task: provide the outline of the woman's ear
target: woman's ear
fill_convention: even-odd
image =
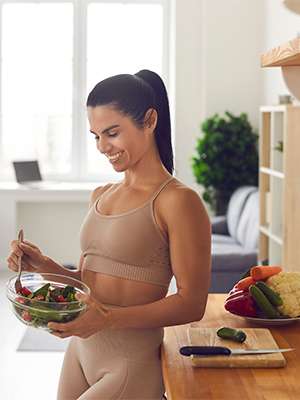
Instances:
[[[158,118],[157,111],[153,108],[151,108],[147,110],[147,111],[144,118],[144,128],[146,129],[150,129],[152,133],[154,131],[157,124],[157,120]]]

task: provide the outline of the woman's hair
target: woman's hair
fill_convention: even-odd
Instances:
[[[173,174],[174,167],[173,162],[173,153],[171,139],[171,128],[169,104],[167,92],[164,83],[158,74],[148,70],[142,70],[133,75],[127,74],[121,74],[113,76],[103,80],[96,85],[89,94],[87,100],[87,106],[94,107],[104,105],[110,105],[125,115],[130,117],[137,126],[141,128],[144,126],[144,120],[146,112],[149,108],[153,108],[157,111],[158,117],[157,124],[155,130],[155,139],[161,161],[170,174]]]

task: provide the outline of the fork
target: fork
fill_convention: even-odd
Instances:
[[[22,255],[20,255],[18,259],[18,276],[15,282],[15,289],[16,293],[17,293],[21,292],[22,286],[20,278],[21,277],[22,265]],[[21,229],[18,234],[18,239],[19,243],[23,242],[23,236],[24,238],[23,229]]]

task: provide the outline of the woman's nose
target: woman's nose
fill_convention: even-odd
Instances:
[[[111,147],[107,139],[108,138],[103,137],[99,137],[97,144],[98,150],[102,153],[109,153]]]

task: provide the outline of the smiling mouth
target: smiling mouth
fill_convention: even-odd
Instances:
[[[124,152],[125,151],[122,151],[117,153],[113,155],[109,156],[108,154],[107,157],[110,160],[108,161],[115,162],[121,157]]]

